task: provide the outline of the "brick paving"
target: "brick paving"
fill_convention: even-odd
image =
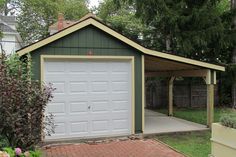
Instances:
[[[154,140],[148,139],[146,140],[133,140],[119,141],[115,141],[107,143],[91,144],[85,144],[83,143],[79,144],[63,145],[53,146],[46,148],[43,149],[45,156],[46,157],[185,157],[185,156],[177,152],[165,145]]]

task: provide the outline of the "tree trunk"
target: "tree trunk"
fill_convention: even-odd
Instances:
[[[233,104],[232,104],[235,109],[236,107],[236,83],[235,80],[232,86],[232,100]],[[232,55],[232,62],[235,66],[236,64],[236,47],[235,45]],[[231,0],[231,7],[232,9],[236,9],[236,0]],[[236,15],[233,20],[234,28],[235,30],[236,28]]]
[[[7,1],[6,3],[5,1],[4,8],[4,16],[7,16],[9,12],[7,4],[8,5]]]
[[[167,35],[166,38],[166,50],[167,52],[171,52],[171,35]]]

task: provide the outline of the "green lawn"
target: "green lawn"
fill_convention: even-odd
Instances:
[[[207,113],[206,109],[201,109],[183,108],[175,108],[174,111],[174,117],[182,118],[183,119],[198,123],[202,124],[206,124],[207,120]],[[219,121],[221,115],[225,113],[231,113],[236,112],[229,108],[215,108],[214,113],[214,121],[217,122]],[[166,114],[168,113],[167,109],[157,109],[156,111]]]
[[[210,155],[211,149],[210,139],[211,137],[211,132],[209,131],[205,131],[201,132],[195,132],[178,134],[164,135],[159,135],[155,137],[157,139],[169,145],[175,149],[190,157],[207,157],[209,153]],[[207,119],[206,121],[207,116],[206,109],[179,109],[175,108],[174,111],[174,116],[177,117],[191,121],[192,121],[197,123],[206,124]],[[230,114],[235,113],[236,115],[236,111],[228,108],[215,108],[214,114],[215,122],[218,122],[221,115],[224,114]],[[158,109],[157,112],[167,113],[167,110],[163,110]]]
[[[210,138],[211,136],[210,131],[206,131],[202,132],[196,132],[181,134],[162,135],[156,136],[156,140],[157,139],[169,145],[175,149],[186,155],[190,157],[207,157],[209,153],[210,155],[211,149]]]

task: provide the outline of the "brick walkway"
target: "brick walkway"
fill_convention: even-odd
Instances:
[[[78,144],[68,145],[54,146],[44,150],[45,156],[48,157],[184,157],[184,155],[180,154],[168,147],[154,140],[149,139],[147,140],[135,140],[119,141],[115,141],[107,143],[93,144]]]

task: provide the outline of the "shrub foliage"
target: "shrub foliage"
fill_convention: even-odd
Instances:
[[[226,115],[222,115],[220,119],[220,123],[224,126],[236,129],[236,115],[234,114],[224,114]]]
[[[44,113],[45,109],[47,103],[51,101],[53,97],[52,95],[53,87],[50,85],[41,85],[40,81],[31,80],[31,67],[26,63],[28,62],[21,61],[17,55],[14,55],[10,57],[7,57],[4,54],[0,60],[0,125],[0,134],[6,137],[11,147],[20,147],[24,149],[28,149],[33,147],[40,142],[42,138],[46,133],[41,130],[45,130],[47,124],[51,124],[51,128],[46,131],[51,133],[53,130],[53,126],[51,122],[43,122],[44,118],[52,122],[53,118],[44,117]]]

